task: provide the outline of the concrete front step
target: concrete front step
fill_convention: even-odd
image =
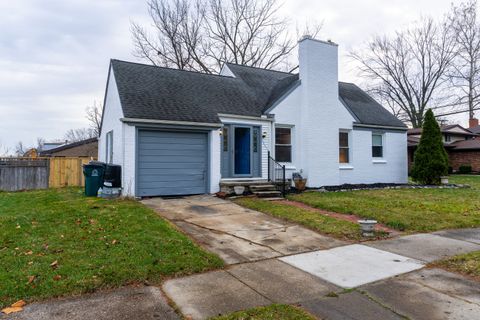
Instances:
[[[281,193],[280,191],[272,190],[270,191],[261,191],[253,192],[254,194],[255,195],[260,198],[268,198],[277,197],[281,197]]]
[[[275,186],[271,184],[266,184],[264,185],[250,185],[250,189],[253,193],[259,191],[275,191],[277,190]]]

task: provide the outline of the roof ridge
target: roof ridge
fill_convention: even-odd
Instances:
[[[111,59],[111,61],[113,61],[130,64],[138,65],[142,66],[155,68],[167,70],[189,73],[207,76],[215,76],[224,78],[228,78],[235,79],[234,77],[218,74],[211,73],[207,73],[196,71],[190,70],[180,69],[169,67],[160,66],[148,64],[137,62],[128,61],[117,59]]]
[[[296,73],[293,73],[282,71],[271,69],[257,67],[245,65],[229,62],[225,62],[225,64],[230,65],[231,65],[248,68],[260,70],[275,72],[290,75],[296,75]]]

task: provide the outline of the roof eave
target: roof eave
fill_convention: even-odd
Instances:
[[[222,123],[207,123],[203,122],[185,121],[162,120],[152,119],[130,118],[121,118],[120,121],[125,123],[134,124],[148,124],[171,125],[192,126],[209,127],[214,128],[218,128],[222,127]]]
[[[382,129],[395,130],[408,132],[408,128],[405,126],[395,126],[383,125],[369,124],[357,123],[353,123],[353,127],[365,128]]]

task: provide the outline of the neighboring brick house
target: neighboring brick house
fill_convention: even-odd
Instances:
[[[98,154],[98,141],[96,137],[63,145],[47,150],[40,152],[40,156],[53,157],[88,157],[97,158]]]
[[[470,122],[470,128],[467,129],[459,125],[449,125],[441,126],[441,130],[443,137],[444,146],[449,156],[449,166],[455,171],[459,170],[459,166],[466,165],[472,166],[472,170],[476,172],[480,172],[480,127],[477,118]],[[420,139],[422,130],[421,128],[417,128],[408,130],[408,148],[409,170],[413,164],[414,154]]]

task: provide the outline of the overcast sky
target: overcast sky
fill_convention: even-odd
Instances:
[[[137,61],[132,55],[132,43],[129,29],[131,21],[149,22],[145,2],[141,0],[0,0],[0,144],[12,148],[19,140],[28,145],[34,145],[37,137],[43,137],[48,140],[61,139],[68,129],[87,126],[84,114],[87,106],[92,105],[94,100],[103,101],[109,58]],[[392,32],[409,24],[424,15],[441,18],[450,8],[451,0],[284,0],[283,14],[301,25],[306,21],[324,21],[320,38],[332,40],[340,45],[340,80],[358,82],[352,63],[344,54],[351,49],[360,45],[376,33]]]

